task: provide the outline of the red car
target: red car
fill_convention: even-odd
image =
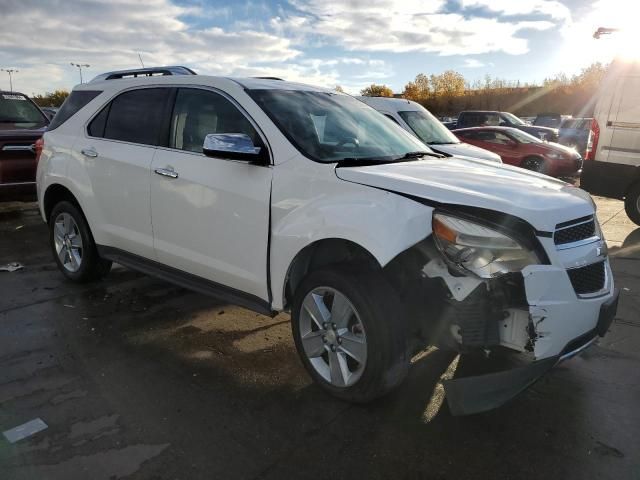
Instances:
[[[452,132],[462,141],[489,150],[501,156],[503,163],[517,166],[556,177],[567,177],[571,178],[579,176],[581,172],[583,159],[577,151],[559,144],[547,142],[529,134],[514,128],[504,127],[476,127],[456,130]]]
[[[14,194],[35,193],[35,180],[37,164],[36,159],[36,141],[41,138],[49,122],[48,118],[26,95],[16,92],[0,91],[0,199],[6,199],[7,195],[11,198]]]

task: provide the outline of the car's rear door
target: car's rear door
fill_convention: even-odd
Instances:
[[[151,179],[151,208],[155,249],[158,261],[169,266],[264,300],[268,300],[267,263],[269,235],[270,198],[272,171],[270,165],[258,165],[236,160],[204,156],[201,150],[206,134],[225,133],[244,133],[250,136],[257,146],[262,140],[254,126],[237,104],[220,92],[204,88],[179,88],[170,120],[167,146],[158,148],[153,160]]]
[[[151,164],[162,126],[162,119],[168,104],[168,99],[171,89],[156,87],[135,89],[123,92],[106,105],[88,124],[88,136],[76,142],[75,149],[84,159],[84,165],[91,183],[92,203],[90,223],[95,239],[98,244],[117,248],[150,259],[154,259],[153,238],[150,213],[150,174]]]

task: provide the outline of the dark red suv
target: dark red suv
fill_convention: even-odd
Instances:
[[[0,91],[0,199],[5,199],[15,194],[35,192],[36,158],[36,141],[41,138],[49,122],[48,118],[26,95],[16,92]]]
[[[471,128],[454,130],[453,133],[462,141],[496,153],[502,158],[503,163],[514,165],[556,177],[571,178],[578,177],[581,172],[583,159],[575,150],[559,144],[544,141],[534,136],[517,129],[508,127],[477,127]]]

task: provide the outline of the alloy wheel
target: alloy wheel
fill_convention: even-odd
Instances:
[[[354,306],[345,295],[330,287],[317,287],[308,293],[302,303],[301,311],[298,317],[300,335],[304,353],[317,373],[334,387],[348,387],[354,385],[361,377],[366,365],[367,357],[367,345],[365,331],[359,315]]]
[[[63,212],[56,217],[54,224],[54,242],[56,253],[61,264],[68,272],[77,272],[80,268],[82,263],[83,247],[82,238],[77,224],[71,215]]]

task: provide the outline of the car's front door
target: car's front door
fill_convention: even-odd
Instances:
[[[151,209],[155,249],[158,260],[163,264],[268,301],[267,271],[270,201],[272,170],[269,165],[257,165],[243,161],[205,156],[201,151],[206,134],[225,133],[244,133],[250,136],[256,145],[266,148],[253,125],[234,103],[222,94],[208,89],[192,88],[180,88],[177,93],[170,124],[167,148],[159,147],[154,157],[151,170]]]

